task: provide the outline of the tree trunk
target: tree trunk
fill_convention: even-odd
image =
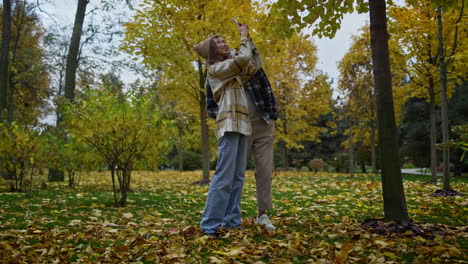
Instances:
[[[111,164],[109,166],[111,171],[111,175],[113,191],[114,200],[114,204],[117,204],[117,193],[115,177],[115,166]]]
[[[284,169],[288,170],[289,166],[288,150],[287,146],[285,142],[283,142],[281,150],[281,153],[283,157],[284,163]]]
[[[350,176],[353,177],[354,177],[354,154],[353,137],[352,124],[350,121],[349,142],[349,164]]]
[[[205,92],[206,71],[203,71],[202,62],[199,58],[197,61],[198,65],[199,77],[199,83],[200,113],[201,128],[202,146],[202,159],[203,177],[199,184],[208,184],[210,181],[209,146],[208,134],[207,115],[206,105]]]
[[[178,167],[179,171],[183,171],[183,137],[183,133],[182,128],[179,128],[179,140],[177,148],[178,162]]]
[[[445,58],[445,51],[443,42],[442,19],[442,6],[439,5],[437,9],[438,31],[438,42],[439,66],[441,89],[441,98],[442,102],[441,106],[442,118],[442,130],[443,152],[443,190],[450,190],[449,165],[449,145],[448,147],[449,139],[448,117],[447,94],[447,90],[446,86],[447,82],[447,72]]]
[[[287,144],[284,140],[282,146],[282,150],[281,152],[283,156],[284,162],[284,167],[287,171],[288,170],[290,162],[289,163],[288,150]],[[286,114],[285,112],[284,117],[285,117],[283,121],[283,131],[284,135],[287,135],[288,133],[288,129],[286,119]]]
[[[65,97],[72,103],[74,99],[75,86],[76,82],[76,72],[78,65],[78,55],[84,20],[86,12],[86,7],[88,3],[88,0],[78,0],[78,4],[74,24],[73,31],[68,52],[66,65],[65,80]],[[49,171],[49,181],[64,181],[65,177],[64,172],[54,168]],[[57,127],[61,123],[62,117],[58,114],[57,121]]]
[[[75,186],[75,172],[73,170],[69,170],[68,173],[69,182],[69,186],[70,188],[74,188]]]
[[[8,79],[9,50],[9,46],[11,37],[11,0],[3,0],[3,19],[2,36],[2,41],[0,55],[0,121],[6,120],[6,116],[5,116],[7,104],[7,99]]]
[[[17,4],[16,9],[16,24],[14,25],[16,28],[16,36],[14,40],[13,50],[10,50],[11,55],[10,62],[13,69],[16,65],[16,62],[18,47],[24,23],[24,20],[26,16],[26,3],[21,4]],[[15,107],[14,101],[15,73],[11,72],[8,77],[9,78],[8,93],[7,91],[8,97],[8,123],[12,123],[14,119],[14,113]]]
[[[60,70],[59,75],[59,85],[57,95],[59,97],[62,95],[63,91],[63,75],[64,71],[62,70]],[[59,107],[56,107],[55,114],[56,112],[56,127],[58,128],[63,118],[59,110]]]
[[[361,172],[363,173],[367,173],[365,163],[363,159],[361,162]]]
[[[206,101],[202,99],[201,101],[200,108],[200,113],[202,140],[202,153],[203,157],[202,158],[203,176],[202,183],[209,183],[210,181],[210,171],[209,148],[208,131],[207,118],[206,105]],[[200,91],[201,98],[204,98],[205,96],[203,91]]]
[[[9,77],[9,81],[8,90],[7,95],[8,93],[8,100],[7,98],[8,104],[8,116],[7,114],[8,123],[11,124],[14,120],[14,83],[13,79],[15,74],[11,73],[10,73],[8,77]],[[14,60],[10,61],[12,62],[11,65],[15,66]]]
[[[431,167],[432,183],[437,184],[437,151],[436,147],[437,139],[436,109],[435,100],[434,85],[434,81],[432,77],[430,77],[429,82],[430,88],[429,86],[430,100],[430,119],[431,123],[430,130],[430,139],[431,161]]]
[[[373,173],[377,173],[377,167],[376,165],[377,161],[376,152],[375,135],[375,124],[372,125],[371,134],[371,160],[372,171]]]
[[[122,182],[121,180],[122,184],[120,186],[121,196],[119,201],[117,205],[115,206],[119,207],[123,207],[126,206],[126,200],[128,191],[130,187],[130,183],[131,169],[128,167],[123,167],[125,168],[121,168]]]
[[[381,161],[384,214],[386,220],[395,221],[405,226],[409,225],[409,219],[402,181],[398,147],[398,140],[395,119],[390,66],[389,60],[388,39],[388,35],[386,21],[386,7],[385,0],[369,0],[370,14],[370,19],[371,39],[373,70],[375,89],[377,112],[378,135]]]
[[[131,184],[130,186],[131,182],[131,178],[132,166],[130,166],[127,170],[127,176],[126,178],[127,182],[126,184],[127,192],[131,191],[131,186],[130,188]]]
[[[75,94],[76,77],[76,73],[78,65],[78,56],[80,44],[80,39],[81,39],[84,20],[86,13],[86,7],[88,3],[88,0],[78,0],[78,4],[74,24],[73,31],[68,52],[66,65],[65,84],[65,97],[73,102]]]

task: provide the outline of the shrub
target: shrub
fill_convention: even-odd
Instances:
[[[129,92],[124,99],[117,97],[109,90],[93,90],[89,89],[84,91],[83,97],[74,104],[68,104],[65,108],[64,122],[69,130],[69,136],[80,145],[84,144],[93,150],[93,154],[104,160],[111,172],[112,187],[116,206],[126,206],[127,192],[130,188],[131,171],[138,160],[145,160],[149,162],[149,166],[157,166],[161,159],[172,146],[171,137],[174,133],[174,128],[171,121],[166,119],[162,110],[155,105],[150,94],[144,95],[136,95]],[[120,189],[120,200],[116,197]],[[119,186],[117,190],[116,182]]]
[[[404,169],[409,169],[416,168],[416,166],[412,163],[404,163],[403,166]]]
[[[325,164],[323,160],[318,158],[314,158],[309,162],[309,166],[314,172],[318,172],[319,170],[323,169],[323,168]]]
[[[183,153],[183,169],[184,171],[189,170],[189,171],[198,170],[202,168],[202,154],[199,152],[197,152],[189,150],[184,150]],[[176,155],[172,160],[171,165],[173,168],[178,169],[178,158]]]

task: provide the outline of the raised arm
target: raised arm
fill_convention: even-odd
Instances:
[[[252,50],[251,43],[248,33],[244,33],[246,34],[241,34],[241,42],[238,54],[232,58],[219,62],[209,66],[208,74],[217,79],[224,80],[230,79],[244,72],[246,69],[252,57]]]

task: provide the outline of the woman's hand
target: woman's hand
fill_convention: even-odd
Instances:
[[[248,34],[248,26],[244,24],[237,24],[238,26],[239,33],[242,35],[244,35]]]

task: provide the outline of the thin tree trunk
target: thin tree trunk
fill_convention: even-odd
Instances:
[[[127,167],[127,175],[126,179],[127,181],[126,185],[127,189],[127,192],[130,191],[131,175],[132,170],[132,166],[131,165],[128,169]]]
[[[448,145],[449,141],[448,115],[447,96],[447,72],[445,58],[445,51],[443,42],[442,15],[442,6],[439,5],[437,9],[438,31],[438,42],[439,46],[438,50],[439,58],[439,66],[441,89],[441,96],[442,102],[441,106],[442,118],[442,130],[443,152],[443,190],[450,190],[449,161],[449,149]]]
[[[3,0],[3,19],[2,36],[2,41],[0,55],[0,121],[6,120],[5,112],[7,105],[7,95],[8,83],[9,55],[9,51],[11,35],[11,0]]]
[[[8,77],[9,77],[8,94],[8,111],[7,120],[8,118],[8,123],[11,124],[14,120],[14,80],[13,82],[14,74],[12,73],[10,73]],[[12,62],[11,65],[15,65],[14,60],[10,61]]]
[[[284,169],[286,169],[286,171],[289,167],[289,162],[288,151],[287,146],[285,142],[283,142],[281,149],[281,153],[283,157],[284,163]]]
[[[206,74],[203,70],[202,63],[200,59],[198,59],[199,81],[200,89],[199,93],[200,103],[200,116],[201,126],[202,148],[202,159],[203,177],[200,184],[208,184],[210,181],[210,174],[209,153],[209,148],[208,131],[206,105],[205,95],[205,91],[204,86],[205,86]]]
[[[372,171],[373,173],[377,173],[377,167],[376,165],[377,161],[376,152],[375,135],[375,125],[372,125],[371,134],[371,161]]]
[[[78,65],[78,55],[84,20],[86,12],[86,7],[89,1],[87,0],[78,0],[78,4],[76,13],[75,17],[74,26],[67,57],[65,77],[65,97],[73,102],[74,98],[74,94],[76,82],[76,72]],[[64,181],[65,176],[63,171],[53,168],[49,170],[49,181]],[[59,126],[62,118],[59,114],[57,117],[57,127]]]
[[[409,219],[402,181],[399,156],[397,132],[395,120],[390,65],[389,61],[388,36],[386,21],[386,5],[385,0],[369,0],[372,56],[376,100],[378,133],[381,160],[384,215],[386,220],[395,221],[405,226],[409,225]]]
[[[78,4],[74,24],[73,31],[68,52],[67,60],[66,64],[65,85],[65,97],[71,101],[75,100],[74,99],[75,93],[76,77],[76,73],[78,65],[78,56],[83,27],[86,11],[86,7],[88,3],[88,0],[78,0]]]
[[[352,124],[350,120],[350,124],[349,145],[349,164],[350,176],[353,177],[354,177],[354,152],[353,137]]]
[[[282,153],[284,161],[284,168],[287,170],[289,167],[290,162],[289,161],[288,152],[288,148],[286,142],[283,141],[282,148]],[[283,122],[283,129],[284,135],[287,135],[288,131],[287,123],[285,118]],[[286,117],[286,113],[285,112],[284,117]]]
[[[69,182],[69,186],[70,188],[74,188],[75,186],[75,172],[73,170],[69,170],[68,173]]]
[[[432,183],[437,184],[437,151],[436,147],[437,139],[436,108],[435,102],[434,85],[434,81],[432,77],[430,77],[429,81],[430,85],[429,89],[430,97],[430,119],[431,123],[430,130],[430,140],[431,162],[431,167]]]
[[[125,167],[121,169],[122,179],[122,184],[120,187],[121,193],[121,197],[119,203],[118,201],[118,206],[120,207],[124,207],[126,204],[127,193],[129,189],[130,183],[130,175],[131,171],[130,168],[126,167]]]
[[[182,142],[183,135],[182,128],[179,128],[179,140],[177,148],[178,156],[178,167],[179,171],[183,171],[183,140]]]
[[[24,3],[20,5],[17,4],[16,11],[17,9],[16,16],[16,36],[14,42],[13,49],[9,51],[12,54],[11,59],[11,66],[15,68],[18,46],[20,40],[23,27],[24,19],[26,15],[26,3]],[[9,80],[8,95],[8,123],[12,123],[14,119],[14,112],[15,108],[14,97],[14,89],[15,85],[14,81],[15,75],[13,72],[8,75]]]
[[[117,193],[116,187],[115,176],[115,166],[111,165],[110,164],[111,168],[111,174],[112,182],[113,192],[114,200],[114,204],[117,204],[117,197],[116,193]]]
[[[59,75],[59,85],[58,89],[57,96],[61,96],[63,92],[63,70],[60,70]],[[58,128],[63,118],[60,112],[58,106],[56,109],[56,127]]]

